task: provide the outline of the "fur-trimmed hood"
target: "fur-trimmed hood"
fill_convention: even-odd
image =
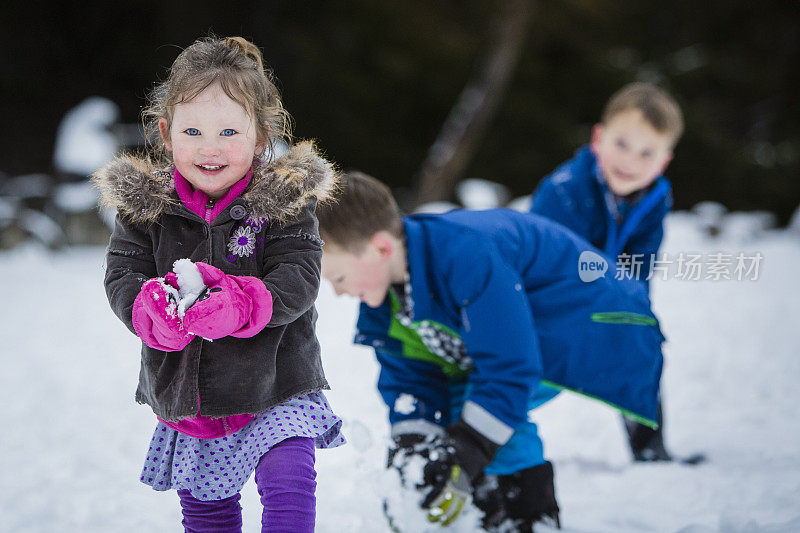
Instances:
[[[303,141],[291,147],[287,153],[273,161],[254,166],[252,179],[240,198],[248,205],[251,216],[264,217],[280,222],[298,213],[303,206],[313,199],[323,202],[332,198],[337,188],[338,174],[332,164],[320,155],[311,141]],[[173,167],[157,168],[150,159],[124,153],[94,173],[91,179],[100,192],[100,205],[116,208],[122,217],[132,223],[154,223],[168,206],[179,203],[172,174]]]

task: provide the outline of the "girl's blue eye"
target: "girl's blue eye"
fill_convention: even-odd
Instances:
[[[642,153],[642,157],[646,159],[651,157],[652,156],[652,152],[649,150],[644,150]]]
[[[200,131],[196,128],[188,128],[183,132],[191,136],[196,136],[200,134]]]
[[[616,142],[616,146],[623,149],[627,147],[627,145],[625,141],[621,139],[617,139]]]
[[[224,129],[220,134],[220,135],[225,136],[231,136],[236,134],[237,133],[236,130],[229,128],[228,129]]]

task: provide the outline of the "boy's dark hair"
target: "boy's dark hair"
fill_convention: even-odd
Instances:
[[[602,123],[606,124],[618,114],[625,111],[633,109],[639,110],[650,125],[659,133],[671,135],[672,145],[676,144],[682,133],[684,126],[682,113],[678,104],[666,91],[652,84],[639,82],[626,85],[612,95],[606,104],[601,119]]]
[[[359,254],[368,241],[376,232],[384,230],[399,238],[403,237],[402,215],[388,187],[376,179],[360,171],[350,171],[340,176],[337,194],[333,201],[318,206],[316,212],[319,222],[320,234],[325,241],[352,253]]]

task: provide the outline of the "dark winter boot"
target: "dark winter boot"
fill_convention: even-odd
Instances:
[[[473,486],[473,505],[483,513],[481,520],[481,524],[483,529],[490,532],[498,531],[499,527],[507,517],[504,503],[503,494],[499,485],[498,477],[493,475],[483,474]]]
[[[658,415],[659,428],[655,430],[630,419],[625,418],[625,425],[629,440],[630,447],[635,461],[643,462],[666,461],[671,461],[672,457],[665,449],[663,438],[663,421],[661,404],[659,400],[657,416]]]
[[[553,468],[551,462],[546,462],[510,475],[498,477],[498,482],[503,493],[506,512],[513,525],[512,531],[522,533],[529,533],[533,531],[533,524],[541,522],[560,529],[559,510],[555,495]]]

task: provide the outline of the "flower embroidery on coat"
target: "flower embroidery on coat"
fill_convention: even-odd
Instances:
[[[240,257],[250,256],[254,251],[256,243],[256,236],[249,225],[243,225],[236,229],[230,239],[228,244],[228,248],[231,252],[233,254]]]
[[[259,217],[249,216],[244,220],[244,224],[252,229],[254,233],[258,233],[267,223],[268,219],[267,217]]]

